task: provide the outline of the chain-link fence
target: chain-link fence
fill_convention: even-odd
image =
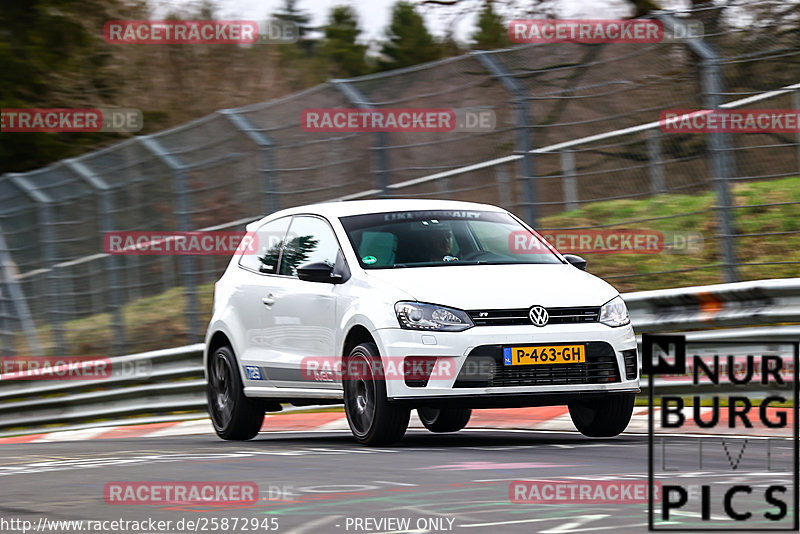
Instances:
[[[663,110],[718,108],[800,108],[800,49],[797,32],[775,32],[767,25],[738,28],[736,6],[658,15],[666,27],[680,20],[699,19],[705,23],[706,38],[648,44],[536,44],[489,52],[479,52],[397,71],[328,83],[275,101],[222,111],[171,130],[131,140],[33,172],[0,177],[0,349],[6,352],[103,354],[168,347],[200,340],[210,309],[213,284],[229,259],[222,256],[104,255],[103,235],[110,231],[244,230],[246,223],[278,209],[320,201],[401,196],[479,201],[505,206],[542,230],[628,228],[695,232],[703,235],[704,247],[689,253],[632,257],[626,254],[590,256],[589,270],[627,290],[799,275],[800,217],[788,216],[797,212],[800,169],[800,139],[796,133],[665,134],[657,121]],[[477,132],[325,133],[304,131],[300,117],[305,108],[438,108],[491,110],[497,119],[494,130]]]

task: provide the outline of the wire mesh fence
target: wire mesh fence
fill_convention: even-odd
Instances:
[[[728,107],[740,109],[800,109],[800,45],[797,32],[781,33],[768,25],[736,25],[738,4],[657,16],[664,21],[702,20],[706,30],[705,38],[643,45],[558,43],[526,45],[499,51],[479,52],[396,71],[329,83],[277,100],[219,112],[168,131],[137,138],[36,171],[0,176],[0,348],[6,353],[65,353],[102,354],[162,348],[200,340],[210,309],[213,283],[228,264],[226,256],[110,255],[103,252],[103,236],[110,231],[244,230],[246,223],[282,208],[323,201],[394,196],[469,200],[502,205],[546,232],[612,229],[646,229],[668,233],[691,232],[702,236],[702,246],[650,255],[600,254],[589,256],[589,270],[628,290],[798,275],[800,240],[800,196],[800,136],[796,133],[743,133],[717,134],[665,132],[657,121],[664,110]],[[302,111],[312,108],[415,108],[491,110],[495,127],[484,131],[335,133],[309,132],[301,124]]]

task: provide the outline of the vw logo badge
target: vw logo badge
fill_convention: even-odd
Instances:
[[[539,327],[543,327],[548,323],[549,319],[549,315],[546,309],[541,306],[533,306],[529,311],[529,317],[531,321],[535,326]]]

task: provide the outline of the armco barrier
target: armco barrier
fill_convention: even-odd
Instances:
[[[669,332],[724,327],[753,326],[768,324],[800,322],[800,278],[761,280],[745,282],[638,292],[624,294],[623,298],[627,304],[637,333]]]
[[[127,422],[153,422],[202,417],[206,410],[205,383],[202,366],[202,343],[182,347],[110,358],[113,367],[139,364],[150,370],[144,375],[113,374],[101,380],[4,380],[0,374],[0,436],[36,432],[58,428],[80,428],[117,425]],[[679,331],[719,327],[749,326],[800,321],[800,279],[758,281],[624,294],[637,333]],[[687,341],[704,342],[744,340],[800,341],[800,325],[785,325],[692,332],[687,334]],[[672,381],[669,386],[675,393],[691,385]]]
[[[0,374],[0,435],[9,435],[46,429],[53,425],[75,428],[115,425],[132,418],[137,422],[151,422],[190,418],[205,413],[205,383],[202,365],[203,344],[194,345],[110,358],[111,369],[138,368],[140,373],[112,372],[110,376],[101,379],[79,380],[4,380]]]

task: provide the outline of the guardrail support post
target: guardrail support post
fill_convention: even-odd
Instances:
[[[730,133],[714,132],[708,135],[708,141],[711,158],[710,165],[712,182],[716,196],[716,211],[720,237],[720,250],[723,260],[724,281],[729,283],[739,281],[734,241],[735,233],[731,212],[732,201],[728,181],[734,173],[734,165]],[[704,108],[709,109],[719,109],[722,103],[722,96],[725,92],[723,76],[720,69],[720,58],[714,49],[702,39],[691,37],[685,39],[687,46],[701,58],[701,82],[703,90]],[[659,12],[655,15],[664,25],[666,29],[673,30],[681,24],[668,13]]]
[[[375,142],[372,148],[375,155],[375,161],[376,167],[374,173],[376,177],[375,183],[377,188],[380,192],[380,197],[385,198],[392,196],[389,187],[391,176],[391,171],[388,151],[389,149],[388,136],[387,132],[376,132],[374,135]],[[355,87],[347,79],[337,79],[330,81],[347,99],[354,106],[360,109],[374,109],[374,105]]]
[[[536,181],[535,156],[531,151],[533,142],[531,130],[532,123],[528,107],[528,99],[524,86],[517,81],[489,52],[477,51],[472,53],[481,65],[494,77],[499,81],[504,88],[512,94],[512,100],[515,113],[516,133],[515,146],[516,152],[522,156],[519,165],[519,178],[523,184],[524,203],[524,218],[529,225],[535,226],[537,221],[538,194]]]

